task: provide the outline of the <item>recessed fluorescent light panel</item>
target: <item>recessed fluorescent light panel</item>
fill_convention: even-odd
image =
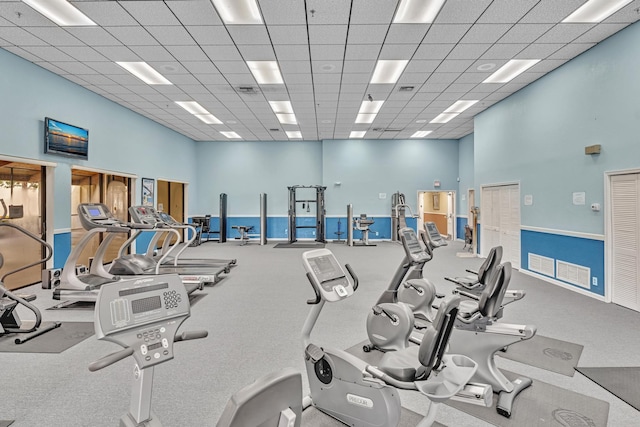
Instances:
[[[515,59],[508,62],[482,82],[485,83],[507,83],[539,62],[539,59],[527,60]]]
[[[411,138],[423,138],[433,132],[431,131],[416,131],[412,136],[411,134]]]
[[[380,110],[383,104],[384,104],[384,100],[378,100],[376,101],[363,101],[359,110],[358,114],[377,114]]]
[[[222,122],[203,107],[198,103],[194,101],[175,101],[175,103],[190,113],[194,115],[203,122],[207,124],[221,124]]]
[[[24,0],[22,1],[60,26],[95,26],[97,24],[65,0]]]
[[[256,0],[212,0],[217,11],[224,23],[230,25],[241,25],[262,24],[262,18]]]
[[[351,131],[349,137],[350,138],[362,138],[365,136],[366,132],[367,131]]]
[[[196,114],[195,116],[206,124],[222,124],[222,123],[218,118],[211,114]]]
[[[446,0],[401,0],[393,20],[393,23],[432,23]]]
[[[372,84],[395,84],[401,75],[409,60],[378,60],[370,82]]]
[[[297,124],[297,120],[295,114],[276,114],[276,116],[281,124],[289,124],[293,125]]]
[[[115,62],[120,66],[144,82],[150,85],[172,85],[172,83],[145,62]]]
[[[286,134],[289,139],[302,139],[302,136],[301,131],[286,131]]]
[[[597,23],[602,21],[628,4],[633,0],[589,0],[579,8],[562,21],[564,23]]]
[[[459,113],[442,113],[433,119],[430,123],[446,123],[448,122],[457,116],[458,116]]]
[[[246,61],[247,64],[251,72],[258,83],[259,84],[285,84],[276,61]]]
[[[229,131],[221,131],[220,133],[227,138],[232,139],[241,139],[241,136],[236,133],[237,132]]]
[[[445,113],[461,113],[469,108],[473,105],[479,101],[477,100],[461,100],[457,101],[452,105],[443,112]]]
[[[269,101],[270,107],[272,108],[273,112],[277,114],[280,113],[288,114],[292,114],[294,113],[291,102],[289,101]]]
[[[355,123],[365,123],[369,124],[373,122],[376,116],[376,114],[358,114],[356,118]]]

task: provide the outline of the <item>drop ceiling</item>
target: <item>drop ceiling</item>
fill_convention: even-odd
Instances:
[[[219,132],[234,131],[244,140],[260,141],[287,140],[286,131],[300,131],[304,140],[347,139],[352,131],[366,131],[365,139],[407,139],[417,131],[431,131],[427,138],[457,139],[473,132],[473,117],[639,19],[640,0],[635,0],[598,24],[560,22],[586,1],[577,0],[447,0],[432,24],[392,24],[397,0],[257,0],[264,22],[260,25],[224,25],[210,0],[136,1],[77,0],[69,2],[99,25],[92,27],[60,27],[20,1],[0,0],[0,47],[19,56],[196,141],[228,140]],[[538,59],[542,60],[507,84],[489,84],[481,82],[511,59]],[[169,80],[173,85],[149,86],[117,65],[114,61],[145,61]],[[410,60],[396,84],[369,84],[377,60]],[[258,85],[245,61],[277,60],[285,84]],[[177,105],[175,101],[195,101],[221,120],[223,124],[206,124]],[[479,100],[471,107],[446,124],[428,123],[458,100]],[[386,101],[371,124],[354,123],[360,107],[368,98]],[[280,124],[268,101],[291,101],[298,125]]]

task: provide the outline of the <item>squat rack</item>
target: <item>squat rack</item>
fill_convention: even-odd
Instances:
[[[311,186],[295,185],[288,187],[289,193],[289,208],[288,212],[289,232],[289,243],[293,243],[297,241],[297,229],[307,228],[316,230],[315,241],[319,242],[326,243],[325,236],[325,219],[326,211],[324,205],[324,198],[325,186]],[[300,202],[304,205],[306,202],[307,206],[312,203],[316,203],[316,217],[315,225],[297,225],[296,219],[297,215],[297,206]],[[316,189],[316,199],[297,199],[297,189]]]

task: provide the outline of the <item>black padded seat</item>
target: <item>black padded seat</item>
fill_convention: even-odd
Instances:
[[[419,346],[412,346],[400,351],[393,351],[385,353],[379,364],[378,368],[395,379],[401,381],[410,382],[415,380],[416,372],[421,365],[418,358]]]

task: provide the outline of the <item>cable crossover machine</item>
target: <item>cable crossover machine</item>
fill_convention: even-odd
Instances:
[[[297,229],[315,229],[315,242],[326,243],[325,236],[325,218],[326,212],[324,202],[325,186],[310,186],[296,185],[288,187],[289,193],[289,208],[288,212],[289,228],[289,243],[293,243],[297,241]],[[315,203],[316,217],[315,225],[298,225],[296,221],[298,204],[302,204],[301,208],[311,212],[310,205]],[[316,199],[299,199],[297,191],[301,189],[315,189],[316,193]]]

